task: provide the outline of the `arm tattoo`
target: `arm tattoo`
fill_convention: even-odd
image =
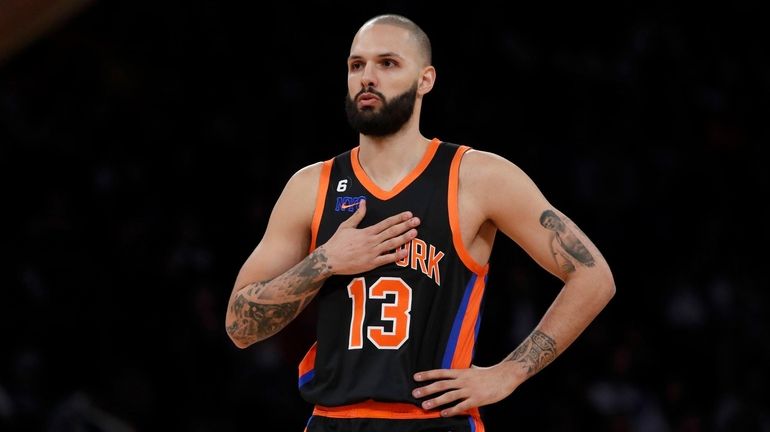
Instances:
[[[532,376],[550,363],[557,356],[556,341],[546,334],[536,329],[532,334],[525,339],[505,360],[508,361],[514,361],[522,364],[527,371],[527,376]]]
[[[296,267],[291,271],[294,271],[299,282],[294,288],[290,290],[290,294],[295,295],[299,295],[315,289],[320,285],[317,286],[312,282],[317,280],[322,275],[330,272],[332,267],[328,265],[328,260],[322,248],[315,253],[311,254]]]
[[[274,279],[252,283],[235,292],[229,310],[236,319],[225,328],[231,337],[248,342],[263,339],[276,333],[282,329],[298,315],[316,294],[331,270],[323,249],[319,248],[290,270]]]
[[[264,338],[275,333],[287,325],[289,321],[294,318],[299,311],[300,301],[289,302],[278,304],[262,304],[249,301],[245,301],[243,295],[239,294],[236,302],[249,304],[244,314],[232,323],[226,330],[234,337],[245,338],[251,338],[255,336]]]
[[[569,273],[575,270],[575,266],[576,262],[588,267],[594,266],[595,262],[594,258],[580,239],[575,233],[575,231],[585,236],[575,225],[574,229],[569,225],[574,225],[567,218],[567,221],[563,220],[553,210],[545,210],[540,217],[540,224],[545,228],[553,232],[552,237],[552,249],[554,245],[560,250],[554,253],[554,257],[562,269]],[[556,257],[557,253],[566,261],[562,262]]]

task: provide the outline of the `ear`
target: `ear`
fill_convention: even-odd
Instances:
[[[424,95],[431,91],[435,82],[436,78],[436,69],[432,66],[426,66],[422,71],[420,77],[418,81],[418,87],[417,91],[420,96]]]

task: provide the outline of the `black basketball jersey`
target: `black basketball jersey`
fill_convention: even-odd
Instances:
[[[403,211],[410,211],[421,220],[416,238],[404,246],[409,250],[406,258],[361,274],[330,277],[316,296],[318,311],[317,340],[299,366],[299,384],[301,395],[310,403],[330,407],[373,401],[420,405],[410,392],[418,385],[413,379],[414,372],[442,368],[466,368],[470,366],[480,321],[480,312],[488,267],[474,261],[463,246],[459,229],[457,199],[459,165],[463,154],[469,148],[433,139],[417,167],[390,191],[382,190],[368,178],[358,161],[358,147],[324,163],[321,176],[312,230],[311,250],[327,241],[342,223],[352,215],[361,199],[366,199],[367,213],[358,228],[364,228]]]

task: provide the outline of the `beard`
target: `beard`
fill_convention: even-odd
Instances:
[[[348,94],[345,99],[345,109],[350,126],[360,134],[369,136],[382,137],[397,133],[411,117],[413,112],[416,99],[417,82],[410,89],[388,101],[385,96],[370,87],[362,89],[353,99]],[[382,107],[377,111],[369,106],[359,110],[355,101],[359,95],[366,92],[372,93],[382,99]]]

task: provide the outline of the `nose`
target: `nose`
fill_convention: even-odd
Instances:
[[[364,68],[364,70],[361,76],[361,83],[364,88],[371,87],[377,87],[377,81],[374,64],[371,62],[367,62]]]

